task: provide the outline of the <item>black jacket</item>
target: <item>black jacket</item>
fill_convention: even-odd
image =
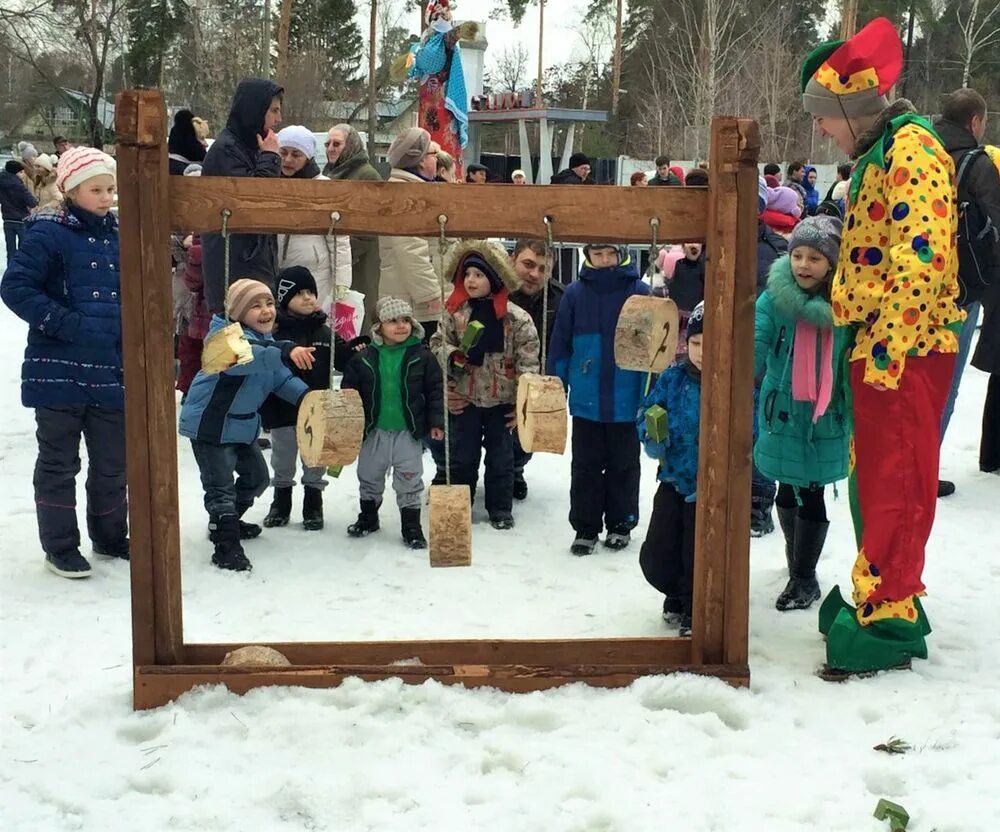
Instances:
[[[509,300],[529,313],[535,325],[540,340],[543,330],[543,296],[541,292],[531,295],[526,294],[520,290],[509,294]],[[548,298],[547,347],[550,345],[557,311],[565,291],[563,285],[549,278],[546,283]]]
[[[971,362],[974,367],[986,373],[1000,373],[1000,284],[995,284],[986,288],[982,299],[984,314],[979,339]]]
[[[970,165],[964,179],[965,189],[968,194],[991,219],[994,227],[1000,229],[1000,174],[986,153],[981,153]],[[979,143],[970,131],[956,123],[941,119],[935,123],[935,128],[955,164],[957,185],[957,174],[963,158],[968,152],[978,147]],[[962,305],[981,299],[982,294],[982,281],[978,275],[973,279],[959,267],[960,301]],[[1000,245],[996,245],[990,260],[986,282],[991,285],[1000,284]]]
[[[425,438],[432,428],[444,429],[443,375],[439,363],[425,343],[418,343],[407,348],[402,363],[402,389],[404,396],[404,411],[409,432],[418,440]],[[381,395],[379,389],[380,374],[378,350],[370,344],[364,351],[353,356],[347,365],[341,385],[343,389],[357,389],[363,402],[365,414],[365,437],[373,429],[378,421]]]
[[[550,184],[579,185],[585,184],[590,185],[596,184],[595,180],[590,175],[586,179],[582,179],[571,169],[565,169],[555,174],[551,177]]]
[[[670,172],[665,179],[661,178],[659,174],[654,175],[648,182],[648,186],[654,187],[657,186],[682,186],[682,182],[674,173]]]
[[[787,253],[788,245],[786,240],[771,229],[765,223],[758,221],[757,266],[757,297],[761,295],[766,288],[771,266],[777,258]]]
[[[263,129],[266,114],[272,99],[282,93],[282,88],[265,79],[245,79],[237,86],[226,127],[219,134],[205,156],[201,176],[252,177],[278,178],[280,174],[280,157],[274,153],[259,151],[257,137]],[[230,282],[240,278],[255,278],[273,288],[277,269],[277,240],[275,235],[236,234],[230,236]],[[203,235],[203,266],[205,297],[209,310],[214,313],[223,312],[226,287],[224,271],[224,242],[221,234],[207,233]]]
[[[674,300],[679,310],[689,313],[704,299],[705,260],[703,255],[694,261],[684,257],[677,261],[674,268],[674,276],[667,284],[669,297]]]
[[[291,365],[292,373],[304,381],[311,390],[324,390],[330,388],[331,330],[327,323],[328,316],[323,312],[316,312],[308,317],[301,317],[278,311],[276,319],[274,338],[280,342],[291,342],[298,346],[315,347],[314,364],[312,370],[302,370]],[[260,410],[263,427],[268,430],[296,425],[298,407],[272,394],[264,403]],[[342,371],[351,357],[351,350],[348,344],[338,337],[334,337],[333,359],[335,369]]]
[[[14,221],[22,221],[27,218],[31,210],[38,204],[37,200],[16,174],[0,169],[0,212],[3,220]]]

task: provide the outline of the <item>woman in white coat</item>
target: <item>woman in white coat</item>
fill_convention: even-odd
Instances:
[[[278,265],[281,270],[293,265],[308,268],[317,282],[319,307],[334,319],[333,305],[351,287],[352,265],[350,238],[347,234],[327,235],[307,235],[286,234],[278,236]],[[281,157],[281,177],[286,178],[327,179],[321,172],[315,160],[316,145],[314,135],[304,126],[288,126],[278,133],[279,152]]]

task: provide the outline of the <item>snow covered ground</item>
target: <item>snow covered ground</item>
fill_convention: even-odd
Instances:
[[[348,683],[330,692],[270,688],[236,698],[220,688],[199,690],[156,712],[131,712],[128,577],[126,564],[99,562],[88,581],[69,582],[44,571],[35,528],[31,476],[35,452],[32,414],[19,405],[19,373],[25,326],[2,308],[0,356],[0,486],[4,503],[0,516],[0,830],[339,830],[535,830],[594,832],[737,830],[887,830],[871,814],[879,797],[889,797],[910,810],[910,832],[994,830],[1000,817],[1000,644],[998,514],[1000,479],[977,473],[978,430],[986,377],[970,368],[944,453],[943,474],[957,481],[958,493],[941,504],[926,571],[932,657],[913,671],[835,686],[811,675],[824,655],[813,613],[779,615],[772,604],[785,579],[780,533],[752,543],[751,690],[740,692],[712,679],[680,676],[644,679],[620,691],[569,688],[520,696],[426,685]],[[294,528],[271,530],[246,548],[256,568],[250,577],[221,574],[210,566],[197,474],[188,446],[180,443],[186,640],[345,639],[523,636],[644,635],[664,632],[657,595],[641,579],[637,563],[641,527],[630,550],[580,559],[568,555],[568,458],[538,456],[528,469],[531,493],[512,534],[493,531],[477,506],[473,568],[430,571],[425,556],[402,549],[394,506],[383,509],[383,532],[364,542],[349,541],[343,530],[356,513],[356,481],[350,468],[327,491],[327,530],[317,534]],[[853,550],[845,489],[831,508],[833,527],[819,573],[824,587],[847,580]],[[871,748],[896,735],[914,746],[906,756],[889,756]],[[655,485],[652,465],[644,468],[644,523]]]

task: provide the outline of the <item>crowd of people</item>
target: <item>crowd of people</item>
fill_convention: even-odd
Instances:
[[[590,242],[577,279],[566,287],[550,279],[554,254],[540,241],[518,241],[512,253],[487,240],[439,242],[417,237],[179,234],[173,240],[181,435],[189,439],[199,469],[215,566],[238,572],[252,569],[242,544],[263,532],[244,515],[271,486],[271,503],[262,527],[276,529],[290,524],[299,458],[294,424],[305,394],[330,387],[332,368],[362,399],[366,424],[358,463],[359,515],[345,533],[360,538],[379,531],[385,483],[391,470],[404,545],[426,547],[420,516],[426,449],[437,467],[432,481],[467,485],[475,498],[485,450],[484,497],[492,527],[513,529],[515,504],[529,495],[514,411],[518,379],[541,370],[562,380],[572,421],[569,551],[579,555],[628,547],[638,522],[641,450],[657,461],[659,486],[639,560],[645,578],[664,595],[662,616],[688,634],[691,628],[702,356],[713,325],[703,306],[707,251],[699,241],[661,249],[645,276],[624,247]],[[921,573],[937,499],[955,490],[938,478],[939,453],[982,309],[986,317],[972,363],[991,375],[983,425],[981,470],[1000,471],[1000,153],[982,145],[988,112],[980,94],[966,88],[948,96],[936,123],[918,116],[907,100],[886,97],[898,76],[899,37],[881,18],[847,41],[822,44],[805,61],[802,90],[804,108],[852,161],[822,199],[810,165],[765,166],[759,185],[752,534],[771,533],[774,506],[785,542],[789,581],[774,603],[781,611],[807,609],[822,597],[815,570],[828,534],[825,487],[849,477],[858,547],[850,602],[834,588],[819,609],[833,675],[902,667],[927,654]],[[28,152],[33,172],[9,169],[0,192],[19,217],[0,296],[30,326],[22,378],[22,402],[36,411],[39,449],[34,481],[40,538],[49,569],[67,578],[89,575],[75,515],[80,436],[88,445],[87,527],[95,553],[127,560],[123,387],[114,160],[94,148],[63,148],[58,163]],[[300,126],[281,127],[282,89],[266,79],[240,82],[225,126],[209,146],[207,125],[186,109],[175,116],[168,142],[172,175],[379,181],[357,130],[343,123],[330,129],[321,171],[312,132]],[[681,314],[682,334],[676,362],[656,379],[616,366],[613,340],[620,311],[631,295],[670,296]],[[402,131],[389,148],[390,181],[416,188],[449,181],[455,165],[420,127]],[[254,359],[213,374],[200,369],[202,343],[233,322],[241,325]],[[327,470],[302,463],[302,526],[322,530]],[[654,177],[634,176],[632,185],[697,186],[708,184],[705,168],[684,171],[662,156]],[[576,153],[553,183],[592,182],[590,160]],[[486,182],[486,168],[472,164],[465,173],[470,183]],[[270,431],[270,469],[261,451],[261,427]],[[363,298],[352,311],[346,301],[352,291]]]

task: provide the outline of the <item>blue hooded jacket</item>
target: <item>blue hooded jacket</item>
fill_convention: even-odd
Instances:
[[[654,388],[645,399],[637,420],[638,433],[647,455],[659,462],[658,480],[672,485],[689,502],[694,502],[696,497],[699,456],[700,402],[701,389],[700,374],[694,373],[686,360],[668,368],[660,375]],[[648,436],[645,423],[646,409],[659,404],[667,413],[668,435],[664,442],[656,442]]]
[[[618,369],[614,359],[614,338],[620,310],[631,295],[649,295],[649,287],[640,280],[635,263],[627,256],[617,267],[596,269],[586,260],[578,280],[568,287],[559,306],[549,347],[547,373],[560,377],[569,392],[569,409],[572,416],[603,423],[633,422],[641,401],[645,373]]]
[[[194,440],[217,444],[250,444],[257,439],[261,421],[258,410],[271,393],[297,406],[309,389],[305,382],[294,375],[284,362],[286,348],[295,347],[292,343],[276,342],[271,335],[261,335],[243,327],[251,346],[253,361],[244,365],[237,365],[219,374],[209,374],[199,371],[191,385],[180,415],[179,433]],[[208,337],[225,327],[228,322],[216,314],[210,325]]]
[[[817,170],[812,166],[806,166],[804,169],[804,174],[801,186],[805,192],[805,205],[808,215],[812,216],[816,215],[820,201],[820,194],[815,185],[810,184],[808,180],[809,174]]]
[[[27,407],[53,407],[77,405],[93,405],[119,410],[124,408],[121,332],[119,241],[116,217],[110,213],[103,218],[69,203],[66,209],[39,213],[25,221],[26,232],[3,277],[0,293],[5,304],[30,325],[22,371],[22,403]]]

